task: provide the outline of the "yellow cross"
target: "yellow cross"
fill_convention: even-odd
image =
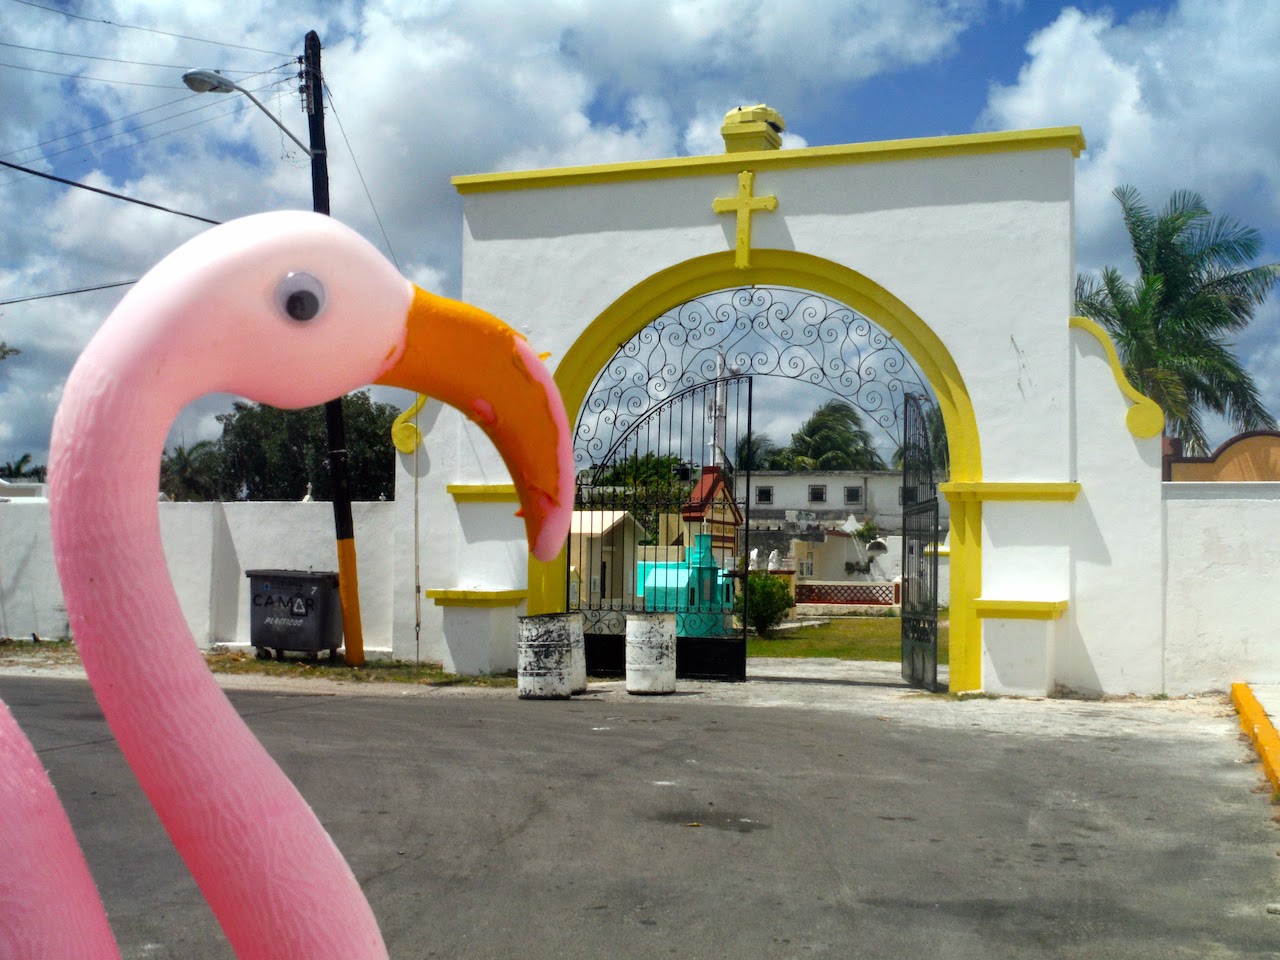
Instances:
[[[738,174],[738,187],[736,196],[731,198],[717,198],[713,200],[713,211],[718,214],[736,213],[736,234],[735,267],[742,270],[750,266],[751,227],[751,215],[758,211],[774,211],[778,205],[777,196],[753,197],[753,190],[755,173],[751,171],[744,171]]]

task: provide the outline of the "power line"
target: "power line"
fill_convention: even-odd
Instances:
[[[62,140],[69,140],[73,137],[77,137],[84,133],[91,133],[103,127],[108,127],[112,124],[123,123],[127,120],[131,120],[136,116],[151,113],[156,110],[162,110],[168,106],[172,106],[188,100],[195,100],[199,93],[188,93],[188,95],[180,97],[176,100],[168,100],[154,106],[149,106],[144,110],[137,110],[136,113],[128,114],[94,124],[90,127],[85,127],[69,133],[65,133],[59,137],[51,137],[47,140],[43,140],[39,143],[33,143],[28,147],[19,147],[15,150],[11,150],[0,155],[0,157],[14,156],[18,154],[25,154],[29,150],[40,150],[40,147],[45,147]],[[210,110],[219,105],[217,101],[206,101],[188,110],[180,110],[176,113],[163,116],[158,120],[154,120],[150,123],[144,123],[127,130],[109,134],[105,137],[100,137],[94,140],[83,143],[44,155],[45,160],[52,156],[57,156],[82,147],[87,147],[121,136],[126,133],[131,133],[151,127],[158,123],[195,113],[199,110]],[[264,84],[260,87],[253,88],[253,92],[258,93],[285,81],[283,79],[291,79],[293,76]],[[259,76],[280,69],[280,67],[274,67],[269,70],[264,70],[252,76]],[[218,114],[224,116],[229,114]]]
[[[0,300],[0,306],[4,306],[40,300],[85,293],[127,286],[137,283],[136,279],[65,290],[48,293],[32,295],[4,300]]]
[[[205,98],[206,102],[187,110],[177,112],[150,122],[138,125],[129,129],[107,134],[99,138],[42,154],[40,158],[46,160],[143,130],[161,123],[193,113],[229,105]],[[63,140],[167,106],[196,98],[199,94],[193,94],[114,120],[109,120],[85,129],[51,139],[35,145],[0,154],[0,158],[9,157]],[[234,114],[240,107],[232,103],[229,108],[206,120],[169,130],[154,136],[131,142],[121,146],[136,147],[153,140],[189,129],[207,122]],[[272,87],[283,81],[276,81],[254,89],[255,93]],[[118,148],[110,148],[100,152],[105,153]]]
[[[330,107],[336,120],[352,161],[381,232],[392,260],[396,267],[400,270],[400,264],[388,236],[363,174],[361,170],[334,103],[332,92],[327,83],[322,81],[325,92],[328,96]]]
[[[0,62],[0,67],[7,67],[34,73],[71,78],[78,81],[92,81],[158,89],[174,89],[175,85],[171,84],[164,85],[96,77],[40,69],[9,63]],[[15,0],[15,2],[24,2],[24,0]]]
[[[108,20],[83,16],[64,10],[25,0],[13,0],[13,2],[78,20],[112,26],[122,29],[130,29],[236,49],[269,54],[276,56],[291,56],[286,53],[191,36],[140,26],[117,23]]]
[[[86,190],[157,210],[210,224],[217,225],[222,222],[200,216],[176,210],[111,191],[70,180],[30,168],[0,160],[0,165],[9,168],[66,185]]]
[[[131,65],[181,70],[189,69],[189,64],[173,64],[139,61],[77,53],[34,47],[8,42],[0,41],[0,47],[4,47],[59,56]],[[220,72],[236,74],[255,74],[261,72],[248,70],[224,68]]]

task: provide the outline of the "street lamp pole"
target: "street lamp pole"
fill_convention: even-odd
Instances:
[[[330,475],[332,489],[346,664],[363,667],[365,660],[359,601],[358,576],[347,462],[345,427],[342,402],[341,398],[325,403]],[[311,162],[313,211],[330,216],[329,184],[323,112],[323,76],[321,70],[321,47],[318,34],[311,30],[305,37],[301,90],[308,119],[310,146],[305,144],[289,130],[249,91],[213,71],[195,70],[187,72],[182,79],[195,92],[239,92],[247,97],[309,155]]]

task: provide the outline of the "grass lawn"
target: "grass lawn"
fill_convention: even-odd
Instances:
[[[851,617],[834,619],[825,624],[775,632],[771,638],[749,636],[747,650],[748,657],[774,657],[793,658],[819,657],[856,660],[899,661],[901,654],[901,619],[885,617]],[[948,664],[949,644],[949,627],[945,619],[939,619],[939,637],[938,664]]]
[[[389,682],[441,686],[459,685],[501,687],[516,687],[517,679],[514,671],[498,675],[464,676],[447,673],[438,664],[401,661],[369,660],[362,669],[351,669],[340,663],[329,664],[327,655],[316,661],[309,661],[293,653],[285,661],[257,660],[251,651],[215,649],[204,653],[206,661],[214,673],[251,674],[297,678],[326,678],[356,682],[383,683]],[[0,639],[0,666],[21,665],[74,666],[80,663],[76,646],[70,641],[33,641]]]
[[[309,661],[292,654],[285,661],[259,660],[250,652],[242,650],[228,651],[215,650],[206,653],[205,658],[212,671],[219,673],[332,679],[374,683],[406,683],[433,686],[461,685],[495,687],[515,687],[517,683],[515,672],[493,675],[463,676],[444,672],[439,664],[369,659],[361,669],[351,669],[340,662],[330,664],[326,654],[316,661]]]

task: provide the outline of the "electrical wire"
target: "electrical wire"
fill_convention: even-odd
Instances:
[[[10,299],[0,300],[0,306],[5,306],[39,300],[92,292],[132,285],[136,283],[137,279],[121,281],[42,294],[31,295]]]
[[[59,56],[131,65],[180,70],[189,69],[189,64],[174,64],[149,62],[107,57],[28,46],[4,41],[0,41],[0,47],[4,47]],[[262,71],[256,71],[227,68],[220,68],[220,72],[226,74],[254,74]]]
[[[70,180],[0,159],[0,165],[15,170],[60,183],[69,186],[75,187],[146,207],[214,225],[218,225],[222,222],[197,215],[180,211],[111,191]]]
[[[96,77],[40,69],[10,63],[0,62],[0,67],[6,67],[33,73],[69,78],[79,81],[92,81],[139,87],[143,87],[159,89],[174,89],[174,84],[164,85]]]
[[[0,154],[0,158],[6,158],[78,136],[158,110],[201,97],[201,95],[193,92],[188,94],[121,117],[108,119],[96,124],[25,147],[12,150]],[[118,136],[151,126],[163,121],[199,111],[211,109],[220,104],[214,99],[203,102],[198,106],[172,114],[159,120],[113,134],[78,146],[89,146],[109,139],[113,136]],[[259,72],[249,77],[265,75],[289,65],[288,63]],[[251,91],[257,93],[285,81],[277,80]],[[68,151],[64,150],[48,156],[55,156]]]
[[[332,92],[327,83],[322,81],[324,90],[328,97],[330,106],[349,154],[381,232],[394,265],[400,270],[401,266],[390,241],[375,203],[372,197],[364,176],[361,170],[333,100]]]
[[[130,29],[224,47],[287,57],[289,54],[259,48],[175,33],[147,27],[118,23],[104,19],[87,17],[27,0],[11,0],[14,2],[81,21],[104,24],[122,29]]]

